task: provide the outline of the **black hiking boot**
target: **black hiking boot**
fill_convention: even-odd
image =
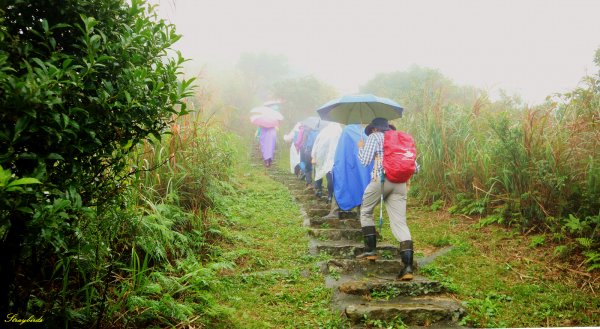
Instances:
[[[362,227],[362,231],[364,236],[365,252],[355,257],[358,259],[362,259],[375,260],[378,258],[376,248],[376,244],[377,238],[376,231],[374,226],[365,226],[367,227]]]
[[[404,266],[400,273],[398,274],[397,279],[403,281],[409,281],[413,279],[413,243],[411,240],[407,240],[400,243],[400,251],[401,259],[404,265]]]

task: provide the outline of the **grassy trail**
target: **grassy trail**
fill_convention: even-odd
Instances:
[[[498,226],[477,227],[477,219],[453,216],[443,211],[435,211],[412,204],[409,199],[408,220],[415,243],[416,257],[427,255],[446,246],[454,246],[453,250],[420,270],[421,274],[443,282],[457,298],[465,302],[468,314],[464,321],[465,325],[477,327],[501,327],[588,326],[600,324],[600,299],[596,294],[600,289],[598,276],[574,269],[553,255],[553,246],[540,242],[539,236],[529,236]],[[331,291],[325,287],[325,278],[319,271],[317,263],[325,257],[310,256],[308,252],[308,238],[300,210],[285,187],[269,178],[264,167],[251,165],[248,154],[238,165],[236,180],[237,192],[225,201],[229,213],[228,242],[222,245],[222,256],[236,263],[236,267],[221,273],[224,283],[222,292],[218,297],[220,303],[235,312],[226,326],[240,328],[343,328],[347,326],[342,316],[330,310]],[[385,217],[383,234],[385,242],[394,242]],[[285,161],[280,161],[281,167],[285,168]]]
[[[230,241],[235,241],[221,246],[228,259],[235,259],[236,266],[233,270],[222,273],[226,286],[219,297],[220,303],[234,310],[235,314],[227,325],[239,328],[332,328],[343,327],[343,319],[330,310],[331,290],[325,287],[325,278],[320,272],[317,264],[320,258],[309,255],[307,230],[302,226],[303,218],[299,208],[285,187],[269,178],[264,168],[250,165],[248,158],[238,168],[239,176],[236,177],[238,189],[236,195],[228,200],[229,216],[233,224],[229,228]]]

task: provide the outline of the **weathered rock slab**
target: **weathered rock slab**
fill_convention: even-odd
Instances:
[[[325,274],[336,273],[340,274],[353,273],[358,273],[366,276],[395,274],[400,272],[403,267],[403,263],[398,259],[386,260],[388,259],[379,259],[374,261],[368,260],[346,259],[331,259],[324,264],[323,271]]]
[[[326,219],[319,217],[312,217],[309,222],[311,227],[320,228],[352,228],[359,229],[361,228],[360,221],[353,219]]]
[[[354,258],[365,251],[365,247],[364,244],[350,241],[320,241],[312,240],[309,248],[317,254],[325,253],[334,257],[343,258]],[[387,244],[378,244],[377,249],[380,258],[385,259],[399,258],[400,253],[399,247]]]
[[[308,216],[312,218],[315,217],[322,217],[328,215],[331,209],[319,207],[321,208],[310,208],[306,210]]]
[[[426,326],[433,323],[444,322],[456,322],[464,312],[460,304],[449,298],[439,297],[426,297],[412,298],[413,297],[387,303],[379,302],[376,303],[370,302],[362,304],[356,304],[348,305],[345,309],[345,314],[352,322],[357,323],[362,322],[366,319],[376,319],[386,321],[391,321],[399,317],[406,325],[419,325]]]
[[[362,230],[353,228],[335,228],[331,229],[315,228],[310,228],[308,231],[309,236],[313,237],[320,240],[343,240],[362,241],[363,237]]]
[[[395,297],[400,296],[418,296],[444,293],[445,289],[440,282],[429,280],[421,276],[417,276],[411,281],[403,281],[378,278],[366,278],[363,280],[354,280],[345,282],[338,286],[338,290],[343,293],[355,295],[368,295],[377,294],[377,293]]]

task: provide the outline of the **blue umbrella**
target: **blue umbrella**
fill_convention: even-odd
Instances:
[[[347,95],[331,101],[320,107],[317,111],[320,117],[325,120],[346,124],[366,123],[371,121],[375,118],[384,118],[390,120],[402,117],[403,109],[399,104],[389,99],[380,97],[370,94],[359,94],[357,95]]]

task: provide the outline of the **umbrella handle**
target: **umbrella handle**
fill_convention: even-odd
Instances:
[[[361,128],[360,132],[361,130],[360,136],[359,143],[362,142],[364,146],[364,137],[363,139],[364,132],[364,128],[362,122],[362,113],[361,115],[361,122],[360,126]]]
[[[365,139],[363,137],[364,130],[361,124],[361,132],[359,140],[357,142],[357,146],[360,148],[364,147],[365,141]]]

